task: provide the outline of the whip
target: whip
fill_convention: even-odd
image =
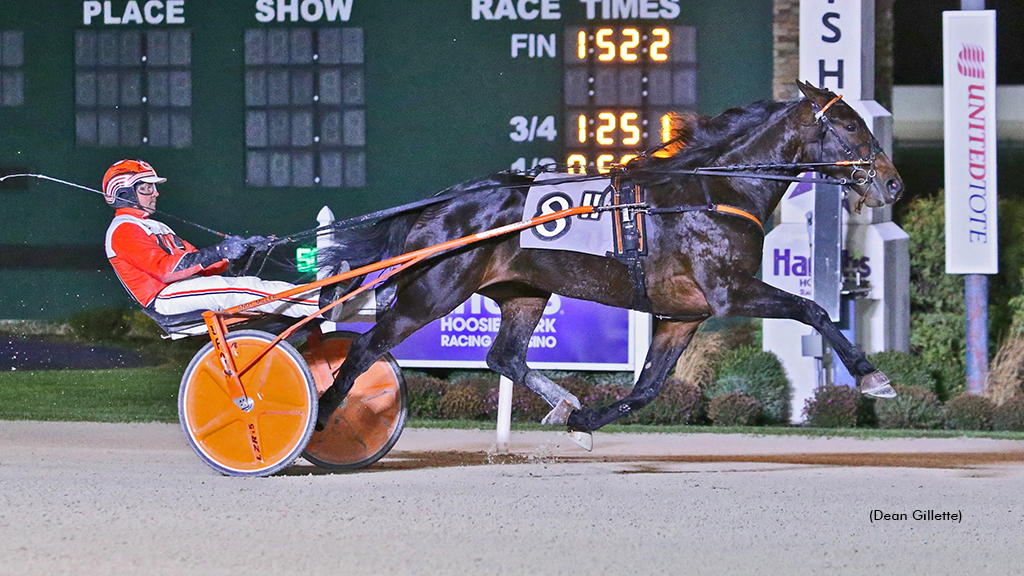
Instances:
[[[0,182],[10,179],[17,178],[34,178],[53,182],[80,189],[97,194],[104,195],[101,191],[82,185],[41,174],[25,174],[13,174],[0,176]],[[153,209],[153,212],[194,227],[201,230],[223,238],[227,237],[227,234],[212,229],[159,210]],[[138,203],[129,201],[123,199],[121,200],[134,205],[135,207],[142,208]]]

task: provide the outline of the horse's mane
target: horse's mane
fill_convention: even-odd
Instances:
[[[734,148],[737,140],[748,135],[757,128],[764,125],[771,117],[794,102],[780,102],[764,100],[739,108],[732,108],[715,117],[701,116],[694,113],[679,114],[673,113],[671,117],[672,136],[668,142],[645,152],[628,164],[629,169],[681,169],[708,166],[725,153]]]

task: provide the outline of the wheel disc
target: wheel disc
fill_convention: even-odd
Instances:
[[[184,374],[179,395],[179,416],[187,437],[199,456],[213,468],[224,474],[242,476],[262,476],[272,474],[291,464],[308,441],[316,421],[317,397],[313,377],[300,354],[286,342],[280,342],[240,378],[246,394],[252,401],[252,408],[244,411],[234,404],[218,353],[211,343],[197,353]],[[273,335],[259,331],[247,330],[227,335],[228,346],[234,351],[236,367],[242,368],[274,339]]]
[[[405,383],[396,361],[389,354],[376,362],[364,373],[357,378],[344,403],[334,413],[323,431],[314,432],[303,454],[306,459],[321,467],[338,470],[352,470],[366,467],[383,457],[397,441],[404,427],[407,411]],[[343,332],[334,332],[323,336],[318,345],[319,353],[330,370],[322,375],[314,369],[319,390],[323,391],[333,383],[333,378],[347,356],[352,341],[358,334]],[[307,344],[301,352],[312,367],[317,361],[316,354]]]

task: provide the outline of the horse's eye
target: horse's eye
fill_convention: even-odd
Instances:
[[[848,132],[853,133],[857,131],[858,127],[854,124],[848,124],[845,128]]]

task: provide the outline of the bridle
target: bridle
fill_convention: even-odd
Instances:
[[[875,162],[878,153],[883,152],[876,138],[872,134],[870,141],[855,147],[846,140],[833,125],[831,120],[825,115],[829,108],[843,98],[840,93],[819,110],[813,100],[811,104],[816,109],[815,116],[815,121],[823,127],[820,141],[821,151],[820,157],[824,157],[824,148],[826,136],[830,133],[836,139],[844,151],[848,160],[835,162],[836,166],[850,166],[853,168],[849,179],[859,185],[863,185],[873,181],[876,175]],[[865,146],[868,148],[868,155],[858,155],[856,150]],[[862,177],[858,178],[858,173],[863,173]]]

